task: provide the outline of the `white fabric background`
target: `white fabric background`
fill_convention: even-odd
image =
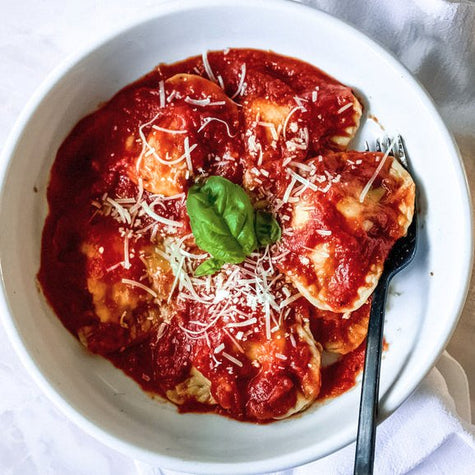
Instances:
[[[472,193],[475,189],[475,3],[468,1],[425,0],[309,0],[307,2],[352,24],[387,47],[419,78],[436,102],[447,124],[454,134],[462,152]],[[79,47],[134,17],[159,7],[160,2],[148,0],[105,0],[101,1],[87,0],[0,0],[1,19],[0,30],[0,148],[17,115],[37,86],[56,65]],[[120,474],[138,473],[133,461],[105,447],[77,428],[53,407],[32,381],[19,362],[2,328],[0,328],[0,467],[0,474]],[[475,285],[472,284],[467,303],[459,325],[449,345],[449,350],[465,367],[472,389],[472,412],[475,413],[475,319]]]

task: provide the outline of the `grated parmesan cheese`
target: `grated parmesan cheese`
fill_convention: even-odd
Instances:
[[[397,135],[395,137],[390,144],[379,164],[372,176],[361,192],[359,199],[360,203],[364,203],[363,202],[374,181],[380,172],[387,158],[392,150],[397,139]]]
[[[245,86],[244,79],[245,81],[246,71],[246,65],[244,62],[241,66],[241,71],[240,78],[236,92],[231,96],[231,99],[233,99],[239,95],[240,95],[244,94]]]
[[[214,117],[206,117],[203,121],[202,126],[198,129],[198,133],[202,131],[209,123],[213,121],[217,121],[225,125],[227,132],[227,133],[230,138],[234,138],[237,134],[232,135],[230,132],[230,128],[227,122],[221,119]]]
[[[159,98],[160,104],[159,102],[160,108],[164,108],[165,107],[166,99],[165,93],[164,82],[162,79],[159,83]]]
[[[224,351],[223,350],[222,354],[224,357],[233,363],[240,367],[243,367],[243,363],[228,353]]]
[[[158,296],[154,290],[153,290],[149,287],[141,283],[131,279],[123,278],[122,279],[122,283],[129,285],[133,287],[141,288],[143,290],[147,292],[155,298],[159,297]]]
[[[339,109],[338,108],[337,114],[341,114],[342,113],[354,105],[352,104],[354,103],[350,102],[343,106]]]
[[[167,133],[174,134],[185,134],[189,132],[186,130],[176,130],[164,128],[156,125],[152,125],[152,127],[153,129]]]
[[[287,126],[290,119],[293,114],[298,110],[302,110],[302,107],[298,105],[292,109],[291,110],[286,117],[284,121],[283,128],[283,134],[284,140],[286,140],[286,136]]]
[[[202,99],[195,99],[188,96],[185,97],[185,102],[189,103],[190,104],[202,107],[213,106],[218,106],[225,105],[227,101],[218,101],[212,102],[210,98],[211,97],[209,97]]]
[[[204,68],[210,80],[216,83],[217,81],[217,79],[213,72],[209,62],[208,59],[207,53],[206,51],[202,53],[202,59]]]

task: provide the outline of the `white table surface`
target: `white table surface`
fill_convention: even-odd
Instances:
[[[420,79],[436,102],[447,124],[454,134],[463,155],[472,195],[475,188],[475,4],[468,1],[454,2],[439,0],[370,1],[362,0],[309,0],[308,2],[353,24],[397,54],[401,61]],[[2,15],[0,22],[0,148],[4,143],[16,117],[33,92],[55,66],[80,47],[134,17],[159,7],[159,1],[95,0],[0,0]],[[0,426],[2,430],[0,441],[0,473],[24,474],[45,473],[104,474],[111,473],[118,474],[137,473],[133,461],[103,446],[69,422],[42,394],[21,365],[2,328],[0,328]],[[464,312],[448,347],[449,351],[462,365],[467,373],[472,393],[472,413],[475,414],[475,283],[472,283]],[[52,431],[42,430],[53,425],[58,436],[51,436]]]

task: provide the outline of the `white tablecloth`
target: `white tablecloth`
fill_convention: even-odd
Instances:
[[[418,0],[307,0],[312,4],[353,24],[397,54],[399,58],[422,82],[435,100],[446,122],[455,136],[463,155],[472,193],[475,187],[475,4],[468,1]],[[156,8],[159,2],[147,0],[71,0],[67,2],[56,0],[24,0],[13,2],[4,0],[0,4],[2,8],[2,19],[0,23],[0,148],[17,115],[37,86],[56,65],[85,41],[90,41],[134,17]],[[0,473],[23,474],[138,474],[134,461],[102,445],[73,425],[43,396],[21,365],[4,333],[0,327]],[[475,284],[472,285],[465,310],[448,349],[463,365],[472,387],[472,406],[475,410],[473,395],[475,391]],[[454,377],[454,372],[442,371],[447,381]],[[464,413],[461,405],[458,413]]]

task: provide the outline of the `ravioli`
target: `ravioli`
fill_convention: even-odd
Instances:
[[[278,97],[262,96],[246,98],[243,102],[243,113],[245,124],[245,135],[244,184],[250,190],[262,187],[269,187],[281,172],[285,162],[302,159],[308,152],[309,142],[307,110],[297,105],[293,97],[293,91],[289,90],[286,95],[279,95]]]
[[[364,304],[376,286],[383,269],[384,262],[395,241],[405,235],[412,218],[414,206],[415,186],[408,172],[391,156],[386,157],[381,153],[343,152],[320,156],[307,163],[309,170],[309,187],[291,210],[290,233],[285,236],[283,246],[289,253],[280,268],[308,300],[319,309],[339,313],[353,312]]]
[[[272,67],[274,63],[268,64],[252,63],[247,65],[246,86],[240,97],[245,128],[244,143],[245,152],[244,165],[244,185],[251,190],[264,187],[277,194],[282,194],[282,180],[276,179],[290,162],[299,162],[305,160],[308,155],[316,153],[323,149],[345,150],[357,131],[362,113],[361,104],[349,88],[341,85],[322,82],[320,76],[314,71],[307,83],[302,84],[296,78],[279,75]]]
[[[414,183],[405,169],[391,155],[346,151],[359,126],[363,107],[352,90],[309,63],[268,51],[231,49],[202,54],[170,65],[161,64],[144,77],[122,89],[106,103],[78,123],[60,147],[52,169],[48,193],[49,213],[44,226],[39,280],[45,295],[64,325],[90,351],[103,356],[136,381],[146,393],[172,401],[180,412],[214,412],[242,421],[263,423],[287,418],[308,408],[314,401],[340,394],[354,385],[361,366],[372,294],[391,246],[406,233],[414,211]],[[212,275],[202,275],[196,270],[212,256],[197,247],[186,206],[188,189],[212,176],[225,177],[244,189],[249,198],[246,213],[271,213],[273,239],[261,238],[240,264],[211,261]],[[338,362],[329,366],[321,364],[326,352],[337,356]],[[211,193],[204,201],[211,207],[214,199]],[[252,235],[254,222],[247,220]]]
[[[286,116],[295,106],[306,115],[306,121],[298,126],[299,131],[308,126],[309,142],[309,154],[316,154],[323,150],[345,150],[358,129],[362,111],[361,103],[351,89],[323,72],[313,65],[269,51],[253,50],[246,50],[246,58],[242,59],[242,50],[232,49],[227,52],[212,52],[207,55],[209,66],[215,76],[221,79],[227,94],[245,107],[247,102],[252,102],[257,99],[273,103],[278,116],[282,119],[283,112],[282,105],[287,106]],[[291,124],[299,118],[295,110],[289,119],[294,118],[288,125],[297,131]],[[283,131],[283,122],[274,122],[276,132],[281,125]],[[294,147],[289,143],[289,149]],[[298,139],[295,144],[300,145]]]
[[[205,391],[199,396],[209,401],[213,401],[239,419],[258,420],[281,419],[303,410],[315,400],[319,393],[320,385],[321,346],[315,341],[310,331],[308,309],[305,304],[296,303],[290,307],[285,320],[272,329],[271,334],[266,338],[264,314],[243,305],[239,307],[241,312],[250,316],[249,325],[245,325],[246,321],[238,315],[232,316],[224,322],[210,328],[205,338],[201,338],[194,341],[193,371],[209,382],[209,393],[204,397]]]
[[[327,352],[345,355],[357,349],[364,341],[367,334],[371,304],[371,297],[364,304],[355,311],[342,314],[321,310],[315,307],[311,307],[311,320],[310,318],[312,332]]]
[[[149,192],[166,196],[172,196],[183,192],[187,182],[203,171],[204,166],[210,162],[219,162],[227,158],[237,159],[240,149],[239,144],[232,140],[237,134],[236,129],[238,122],[237,107],[216,84],[199,76],[190,74],[176,74],[162,83],[160,106],[153,119],[140,127],[140,138],[142,142],[142,149],[134,165],[130,170],[130,177],[137,183],[141,180],[145,189]],[[225,140],[217,141],[212,140],[213,134],[222,129],[226,131]]]
[[[135,272],[129,271],[120,265],[124,257],[123,241],[110,224],[106,221],[98,224],[92,229],[87,239],[81,245],[81,252],[86,260],[85,265],[87,273],[86,285],[91,297],[94,311],[91,315],[87,324],[78,328],[78,336],[81,342],[92,351],[103,354],[120,349],[142,340],[155,330],[158,325],[162,320],[161,309],[154,300],[157,296],[151,288],[146,283],[135,280]],[[129,263],[130,267],[145,269],[138,256],[146,250],[130,242],[129,251],[132,256]]]

